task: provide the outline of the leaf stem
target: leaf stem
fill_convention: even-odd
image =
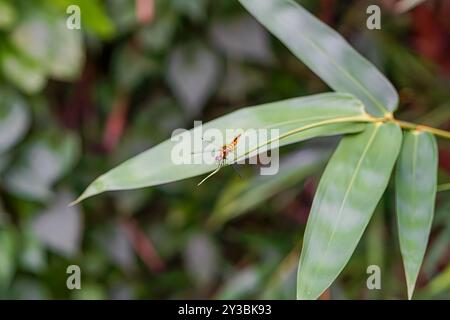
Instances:
[[[450,183],[446,183],[444,184],[438,185],[437,188],[437,192],[449,191],[450,189]]]
[[[443,130],[426,126],[424,125],[420,125],[408,122],[395,119],[393,119],[393,122],[397,123],[401,128],[429,132],[437,136],[439,136],[445,138],[450,139],[450,132]]]
[[[234,160],[236,162],[243,158],[247,157],[251,153],[261,148],[262,147],[270,144],[277,140],[280,140],[292,135],[299,133],[306,130],[326,125],[333,124],[349,122],[374,122],[383,121],[385,118],[377,118],[372,116],[368,114],[363,114],[361,115],[344,117],[340,117],[332,119],[329,119],[300,127],[287,132],[275,138],[273,138],[262,144],[248,151],[240,156]]]

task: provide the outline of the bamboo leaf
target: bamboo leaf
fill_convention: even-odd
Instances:
[[[420,269],[427,245],[433,218],[436,194],[437,175],[438,165],[437,146],[435,138],[432,134],[418,131],[411,131],[405,133],[402,147],[396,172],[396,196],[397,218],[399,234],[400,247],[403,259],[408,291],[408,299],[412,298],[417,277]]]
[[[239,0],[244,7],[261,23],[292,51],[295,56],[301,60],[324,81],[337,92],[347,92],[353,94],[363,102],[369,113],[377,116],[381,116],[393,111],[397,108],[398,96],[392,84],[367,60],[354,50],[342,36],[322,22],[292,0]]]
[[[342,270],[350,258],[360,239],[388,183],[393,168],[400,149],[402,136],[400,128],[395,124],[390,123],[386,124],[377,123],[368,125],[363,133],[344,137],[328,164],[319,184],[306,228],[299,266],[297,284],[297,298],[302,299],[317,299],[322,292],[328,288]]]
[[[197,146],[202,146],[201,132],[210,129],[218,131],[224,135],[226,130],[235,129],[247,130],[252,129],[279,129],[279,137],[285,137],[280,141],[279,146],[319,136],[327,136],[364,130],[364,125],[356,122],[368,120],[360,101],[347,94],[328,93],[302,98],[296,98],[242,109],[204,124],[202,128],[198,126],[191,130],[183,133],[186,141],[191,143],[186,147]],[[175,146],[179,145],[180,141],[169,139],[127,161],[103,175],[93,182],[76,202],[105,191],[133,189],[157,185],[200,175],[214,170],[218,164],[175,164],[171,159],[171,154]],[[264,141],[251,140],[249,145],[254,147],[252,152],[237,154],[237,158],[241,159],[258,154],[258,148]]]

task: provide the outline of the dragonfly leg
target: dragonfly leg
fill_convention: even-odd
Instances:
[[[211,173],[206,177],[199,183],[198,184],[197,186],[199,186],[203,183],[208,179],[217,173],[223,166],[225,162],[224,161],[226,160],[222,159],[219,163],[217,168]]]

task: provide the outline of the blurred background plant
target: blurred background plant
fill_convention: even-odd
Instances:
[[[90,199],[76,207],[66,207],[94,178],[126,159],[164,140],[177,128],[190,128],[194,119],[209,120],[244,106],[327,91],[327,86],[263,29],[236,1],[222,0],[50,0],[44,1],[0,0],[0,298],[32,299],[236,298],[294,299],[299,249],[310,206],[320,174],[337,140],[328,138],[284,148],[280,174],[273,177],[259,177],[252,168],[244,168],[242,181],[228,169],[206,187],[198,188],[194,179],[141,190],[111,193]],[[366,23],[368,1],[305,0],[300,3],[343,35],[393,81],[401,96],[399,117],[450,130],[450,3],[446,1],[389,1],[379,1],[383,14],[381,30],[367,30]],[[406,297],[402,264],[397,240],[393,192],[387,192],[350,262],[323,298],[355,299],[376,298],[393,299]],[[417,297],[450,299],[450,192],[440,192],[438,197],[436,214],[430,242],[417,286]],[[382,268],[382,290],[369,291],[366,286],[366,267],[373,263]],[[440,181],[450,181],[450,149],[448,141],[440,141]],[[66,268],[72,264],[80,265],[82,273],[82,290],[68,290]],[[66,9],[71,3],[81,7],[81,30],[66,29]]]

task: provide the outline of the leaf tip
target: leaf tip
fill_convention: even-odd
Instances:
[[[416,283],[417,276],[415,277],[410,275],[409,273],[406,277],[407,292],[408,300],[412,300]],[[404,271],[408,272],[407,270]]]
[[[415,286],[415,282],[411,283],[408,280],[407,285],[407,290],[408,300],[412,300],[412,299],[414,292]]]
[[[86,192],[89,191],[89,188],[84,192],[76,199],[70,203],[69,202],[68,207],[71,207],[76,205],[80,203],[87,198],[93,195],[94,194],[90,195]]]
[[[297,300],[315,300],[318,298],[314,298],[311,294],[311,292],[307,292],[301,291],[302,292],[297,291]]]
[[[80,201],[78,197],[77,199],[71,202],[67,205],[67,207],[71,207],[77,205],[81,200]]]
[[[408,300],[412,300],[414,289],[415,288],[408,288]]]
[[[302,281],[298,281],[297,284],[297,300],[317,300],[321,294],[322,293],[317,293],[315,289],[307,285]],[[325,292],[326,288],[322,290]]]
[[[68,207],[71,207],[80,203],[84,200],[88,198],[98,194],[104,191],[105,189],[104,183],[98,179],[97,179],[89,185],[83,193],[75,200],[68,204]]]

